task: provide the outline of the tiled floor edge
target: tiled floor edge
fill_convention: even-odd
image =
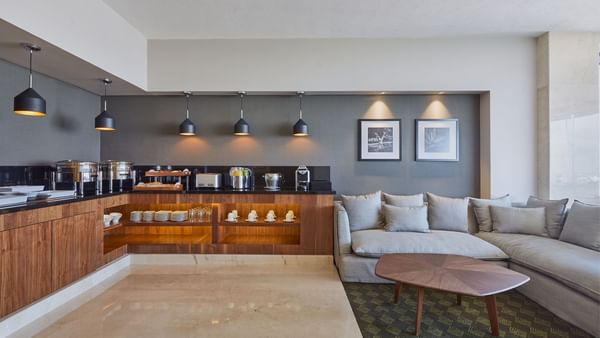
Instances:
[[[30,331],[25,335],[32,335],[42,330],[71,311],[77,308],[104,291],[129,274],[129,267],[131,263],[131,256],[125,256],[103,267],[78,281],[43,298],[30,305],[4,318],[0,322],[0,337],[8,337],[16,334],[21,337],[24,333],[20,330]],[[41,317],[48,318],[48,314],[53,312],[52,319],[43,324],[38,321]],[[26,329],[30,325],[36,328],[31,331]]]

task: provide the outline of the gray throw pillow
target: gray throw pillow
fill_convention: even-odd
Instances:
[[[559,238],[561,232],[564,224],[567,207],[568,199],[556,200],[544,200],[536,198],[537,197],[530,196],[527,201],[526,208],[535,208],[544,207],[546,210],[546,225],[548,234],[552,238]]]
[[[558,240],[571,243],[594,250],[600,251],[600,206],[596,205],[586,204],[579,201],[575,201],[570,209],[563,229]]]
[[[385,224],[384,227],[386,231],[401,232],[429,232],[429,228],[427,220],[427,206],[410,206],[400,207],[383,204],[383,212],[385,220]]]
[[[547,236],[545,213],[545,208],[525,208],[505,207],[493,206],[489,206],[492,219],[494,232],[506,233],[525,234],[543,236]]]
[[[385,203],[389,205],[401,207],[416,206],[424,206],[423,194],[422,193],[411,195],[395,195],[389,194],[384,192],[383,194]]]
[[[511,207],[511,200],[508,194],[502,197],[494,199],[484,199],[470,198],[470,204],[472,205],[476,220],[480,231],[487,232],[492,232],[492,220],[490,212],[490,205],[506,207]]]
[[[381,228],[382,224],[381,215],[381,190],[374,193],[362,195],[341,195],[343,205],[348,214],[350,230],[352,231]]]
[[[440,196],[431,193],[427,193],[428,209],[428,216],[429,228],[433,230],[443,230],[464,232],[468,232],[468,198],[452,198]]]

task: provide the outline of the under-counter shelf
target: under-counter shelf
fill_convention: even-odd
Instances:
[[[175,226],[195,226],[193,227],[202,226],[212,226],[212,221],[195,222],[197,221],[184,221],[180,222],[172,221],[166,221],[162,222],[158,221],[146,222],[141,222],[123,221],[122,224],[123,226],[132,227],[137,226],[141,227],[145,226],[149,227],[156,226],[162,226],[166,227]]]
[[[263,221],[250,222],[248,221],[242,221],[232,222],[224,221],[220,223],[219,222],[219,226],[247,226],[274,227],[297,226],[301,225],[299,221],[290,222],[280,221],[269,222]]]
[[[212,238],[210,233],[203,234],[182,235],[158,234],[128,234],[108,235],[104,237],[105,247],[110,247],[117,248],[124,245],[162,244],[207,244],[211,243]]]
[[[299,245],[299,237],[292,235],[256,235],[234,234],[229,234],[219,240],[219,244],[230,244],[253,245],[261,245],[265,244],[282,245]]]

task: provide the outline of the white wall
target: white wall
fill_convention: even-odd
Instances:
[[[101,0],[55,0],[51,1],[43,0],[22,0],[16,1],[0,0],[0,18],[90,63],[143,89],[147,87],[147,41],[144,36],[133,27]]]
[[[482,178],[489,174],[489,191],[492,196],[510,193],[519,201],[536,192],[536,46],[534,38],[479,38],[475,39],[425,39],[417,40],[395,39],[247,40],[149,40],[148,45],[148,90],[153,91],[234,91],[238,90],[255,91],[461,91],[489,91],[489,125],[482,128],[482,146],[489,142],[489,163],[482,163],[482,168],[489,168],[489,173],[482,173]]]

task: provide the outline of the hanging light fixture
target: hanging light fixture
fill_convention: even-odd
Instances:
[[[25,49],[29,50],[29,88],[14,97],[14,112],[19,115],[42,117],[46,115],[46,101],[33,89],[32,60],[33,52],[37,52],[41,50],[39,46],[27,43],[21,44]]]
[[[179,134],[183,136],[192,136],[196,135],[196,127],[193,122],[189,119],[189,102],[191,94],[191,92],[187,91],[183,93],[186,97],[186,119],[180,124],[179,129]]]
[[[108,85],[113,82],[109,79],[102,79],[104,85],[103,110],[99,115],[95,117],[95,129],[101,131],[116,131],[115,121],[111,114],[107,110],[107,89]]]
[[[241,136],[249,135],[249,127],[248,123],[244,120],[243,115],[243,98],[245,94],[245,92],[241,91],[240,93],[239,91],[240,101],[240,118],[236,123],[234,127],[234,135]]]
[[[303,119],[302,104],[303,92],[297,92],[297,94],[299,98],[299,120],[294,124],[293,129],[293,135],[296,136],[307,136],[309,135],[308,126],[304,120]]]

